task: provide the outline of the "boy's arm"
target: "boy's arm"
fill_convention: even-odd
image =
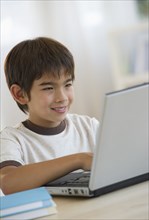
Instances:
[[[92,161],[92,154],[90,153],[79,153],[67,156],[47,161],[31,164],[17,167],[13,166],[9,166],[5,167],[0,170],[0,187],[4,193],[4,194],[8,194],[13,193],[19,191],[30,189],[42,186],[48,182],[65,175],[68,173],[78,169],[90,170]]]

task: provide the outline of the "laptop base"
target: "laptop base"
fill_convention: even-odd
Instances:
[[[114,184],[104,187],[101,188],[93,191],[90,190],[89,187],[77,187],[61,186],[63,187],[57,186],[51,186],[45,185],[46,188],[51,195],[56,196],[65,196],[90,197],[95,197],[103,195],[107,193],[108,193],[121,189],[149,180],[149,173],[147,173],[142,175],[128,179]]]

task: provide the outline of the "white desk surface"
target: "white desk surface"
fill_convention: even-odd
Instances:
[[[76,220],[87,219],[94,220],[92,219],[105,220],[148,220],[149,218],[149,181],[147,181],[142,183],[119,190],[94,198],[85,198],[63,197],[54,197],[53,195],[53,200],[56,202],[57,206],[58,213],[47,217],[42,219],[63,219]]]

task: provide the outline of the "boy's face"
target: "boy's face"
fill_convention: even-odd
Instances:
[[[60,78],[51,78],[47,75],[43,75],[40,79],[34,81],[33,84],[32,88],[30,92],[30,97],[31,97],[27,104],[28,106],[29,115],[29,119],[31,122],[40,126],[47,127],[55,127],[59,125],[65,118],[72,103],[74,98],[73,83],[71,77],[62,73]]]

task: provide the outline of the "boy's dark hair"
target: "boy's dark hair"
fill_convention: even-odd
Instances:
[[[34,80],[41,78],[43,74],[49,74],[55,77],[60,77],[60,69],[64,69],[65,73],[71,76],[72,80],[74,80],[74,62],[73,57],[69,50],[63,45],[57,41],[50,38],[44,37],[41,37],[30,40],[23,41],[16,45],[9,53],[6,58],[4,68],[7,83],[9,88],[14,84],[18,84],[21,88],[28,96],[30,99],[30,91]],[[28,113],[28,105],[22,105],[17,102],[19,107],[24,113]]]

